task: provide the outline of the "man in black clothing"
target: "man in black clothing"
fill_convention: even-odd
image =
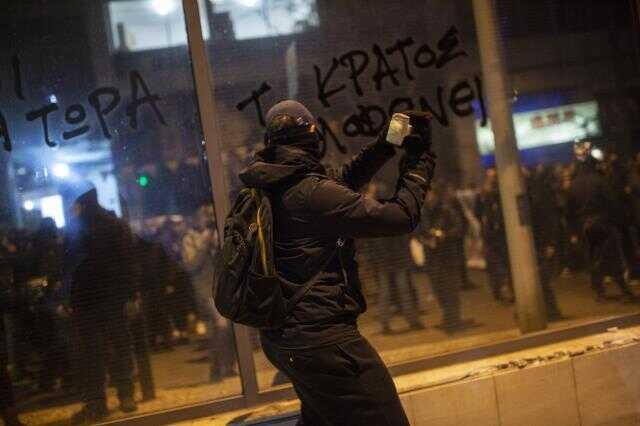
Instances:
[[[136,289],[136,269],[133,265],[134,251],[132,235],[127,225],[112,213],[102,208],[98,203],[96,190],[92,189],[78,198],[73,206],[79,227],[76,243],[71,250],[74,267],[71,273],[71,306],[78,339],[80,377],[83,381],[82,385],[84,408],[72,418],[73,423],[92,423],[105,417],[107,413],[105,385],[106,371],[105,360],[108,343],[113,350],[113,361],[110,376],[116,386],[121,410],[125,412],[131,412],[137,409],[133,399],[134,388],[132,380],[133,360],[128,322],[124,306],[132,299]]]
[[[4,324],[4,316],[5,312],[9,311],[15,303],[15,298],[13,286],[13,271],[7,255],[3,252],[4,247],[0,246],[0,417],[7,426],[21,426],[22,424],[19,420],[16,408],[11,379],[7,371],[8,357]]]
[[[499,302],[509,304],[514,302],[511,295],[505,297],[505,289],[512,289],[509,259],[506,238],[506,234],[503,217],[496,173],[494,169],[489,169],[486,174],[484,184],[475,206],[475,212],[482,225],[482,233],[489,283],[494,299]]]
[[[269,360],[290,379],[302,403],[302,418],[299,425],[408,425],[407,421],[393,382],[380,357],[358,330],[357,317],[366,310],[366,303],[362,294],[355,257],[354,238],[391,236],[409,233],[418,225],[422,206],[434,169],[434,156],[430,153],[428,124],[413,126],[418,132],[403,139],[407,154],[401,165],[401,171],[394,197],[386,201],[377,201],[358,192],[395,153],[395,148],[385,140],[385,132],[350,162],[333,174],[319,162],[319,141],[314,118],[304,106],[294,101],[284,101],[273,107],[266,116],[268,125],[265,149],[257,153],[255,161],[239,176],[247,186],[266,190],[270,195],[273,210],[276,271],[291,283],[283,286],[284,297],[290,297],[313,276],[329,256],[333,256],[309,292],[294,308],[283,328],[261,332],[262,347]]]
[[[626,302],[635,302],[636,298],[626,282],[624,276],[625,265],[618,225],[616,218],[618,214],[615,201],[612,195],[612,191],[605,178],[597,169],[597,162],[591,155],[591,142],[582,142],[576,145],[575,150],[578,161],[575,175],[569,191],[568,204],[569,223],[573,228],[572,235],[583,234],[588,247],[591,284],[598,301],[605,300],[604,276],[611,276],[620,289]]]
[[[527,175],[527,191],[529,195],[531,210],[532,229],[536,248],[540,282],[543,298],[545,304],[548,321],[556,321],[566,318],[561,314],[551,282],[558,269],[558,241],[557,237],[561,231],[561,214],[554,198],[549,194],[553,194],[553,189],[546,170],[539,168],[533,175]]]
[[[453,333],[471,325],[472,322],[462,320],[460,295],[462,271],[460,269],[460,264],[455,252],[458,248],[458,240],[463,238],[465,230],[464,218],[457,210],[452,197],[444,191],[432,189],[427,197],[424,211],[425,217],[420,227],[419,238],[425,247],[426,255],[426,263],[425,268],[429,276],[433,291],[442,311],[442,322],[438,327],[448,333]]]

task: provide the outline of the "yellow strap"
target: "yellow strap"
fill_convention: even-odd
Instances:
[[[258,238],[260,246],[260,252],[263,269],[264,273],[268,276],[271,272],[268,264],[266,243],[261,219],[262,205],[258,206],[256,222],[258,229]],[[259,200],[257,193],[254,189],[252,192],[255,199]]]

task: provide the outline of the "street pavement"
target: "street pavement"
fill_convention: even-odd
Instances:
[[[389,365],[511,339],[520,336],[515,317],[515,307],[497,303],[492,298],[486,282],[486,275],[479,271],[472,271],[471,278],[477,285],[475,289],[461,292],[463,318],[474,320],[475,326],[454,334],[448,334],[436,327],[441,319],[440,309],[431,292],[426,275],[418,274],[414,277],[420,301],[421,318],[425,326],[425,330],[410,330],[401,315],[395,315],[391,322],[392,334],[388,335],[383,334],[377,316],[375,299],[370,304],[369,311],[361,318],[360,325],[362,332],[380,352],[385,362]],[[208,383],[209,369],[206,357],[207,353],[201,340],[177,347],[171,351],[152,354],[152,362],[157,390],[157,400],[139,403],[139,414],[200,403],[240,394],[241,388],[239,377],[227,379],[220,383]],[[562,311],[568,319],[548,324],[550,329],[567,327],[573,325],[614,316],[640,312],[640,304],[624,304],[617,297],[617,292],[613,284],[606,286],[611,298],[603,303],[596,302],[590,288],[588,276],[584,274],[558,277],[553,284]],[[80,408],[79,403],[64,403],[65,399],[62,395],[40,395],[28,401],[20,401],[20,405],[30,407],[28,412],[21,417],[28,425],[65,425],[71,414]],[[260,389],[270,388],[276,372],[256,345],[255,360]],[[109,406],[114,419],[124,415],[117,410],[117,402],[114,389],[109,389]],[[48,408],[33,409],[36,404]],[[640,289],[634,285],[635,292],[640,294]]]

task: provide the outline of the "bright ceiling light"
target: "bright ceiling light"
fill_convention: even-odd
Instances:
[[[250,8],[256,7],[260,1],[261,0],[235,0],[241,5]]]
[[[32,211],[35,207],[34,201],[28,200],[23,203],[23,205],[24,209],[28,211]]]
[[[161,16],[165,16],[171,13],[176,9],[177,5],[175,0],[153,0],[151,4],[153,9],[157,14]]]
[[[59,163],[54,165],[52,169],[53,175],[59,178],[63,179],[69,177],[70,173],[70,167],[65,163]]]

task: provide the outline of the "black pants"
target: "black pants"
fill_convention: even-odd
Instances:
[[[452,327],[460,324],[461,318],[461,304],[459,291],[460,283],[452,270],[441,270],[437,267],[438,270],[430,274],[432,289],[442,311],[442,326],[447,327]]]
[[[560,312],[554,290],[553,290],[551,282],[554,276],[554,272],[557,268],[555,263],[555,259],[546,258],[544,253],[538,253],[538,262],[540,283],[542,292],[543,300],[545,304],[547,315],[552,317],[560,315]]]
[[[401,312],[411,326],[420,323],[419,303],[417,293],[409,270],[400,270],[398,271],[386,271],[382,273],[378,295],[379,313],[380,320],[383,326],[388,327],[392,314],[391,309],[392,305],[396,300]]]
[[[92,403],[100,404],[106,401],[106,377],[107,351],[111,349],[112,362],[110,372],[111,378],[116,386],[119,399],[133,397],[133,384],[132,380],[133,358],[130,333],[123,307],[101,311],[95,310],[79,314],[75,319],[78,341],[79,374],[82,381],[83,401],[88,404]]]
[[[590,268],[591,284],[596,295],[601,297],[605,295],[604,277],[608,275],[611,276],[620,289],[623,295],[629,297],[633,297],[633,293],[626,282],[624,277],[625,263],[620,234],[615,227],[606,223],[600,222],[596,219],[588,219],[585,228],[585,235],[589,250],[590,258]]]
[[[289,377],[302,404],[301,413],[302,420],[297,424],[306,426],[327,425],[405,426],[409,424],[399,398],[393,381],[381,359],[365,338],[361,337],[350,341],[321,348],[301,350],[290,350],[276,347],[264,339],[262,346],[265,354],[272,364]]]
[[[15,406],[12,384],[10,377],[7,370],[7,354],[6,347],[4,347],[5,338],[4,325],[4,317],[1,311],[0,314],[0,338],[2,341],[0,344],[0,411]]]
[[[144,397],[149,398],[155,395],[155,387],[151,365],[149,343],[146,317],[141,313],[129,320],[129,325],[132,339],[136,365],[141,389]],[[111,370],[114,371],[117,369],[117,360],[113,359],[116,362],[112,362]]]

